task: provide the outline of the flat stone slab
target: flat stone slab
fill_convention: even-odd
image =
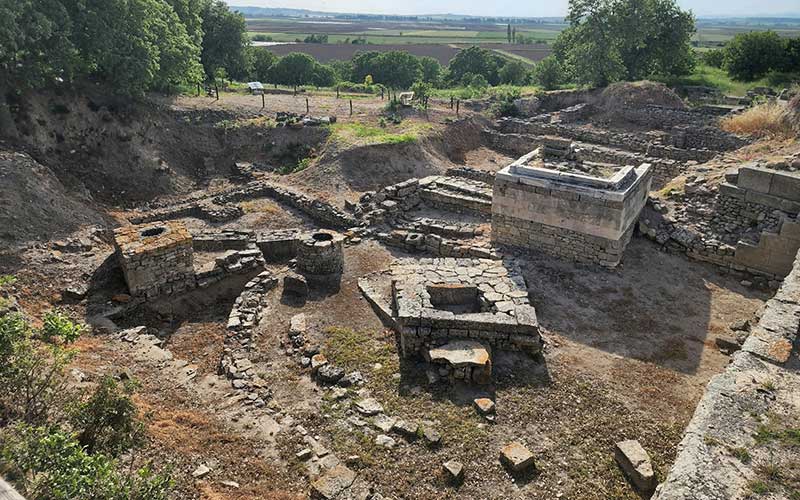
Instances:
[[[461,463],[457,461],[451,460],[443,464],[443,468],[447,482],[451,484],[459,484],[463,482],[464,476],[464,467]]]
[[[382,406],[376,399],[372,398],[368,398],[360,400],[354,403],[354,409],[363,415],[367,416],[371,416],[376,415],[383,412],[384,410]]]
[[[490,356],[489,352],[485,346],[479,342],[471,340],[456,340],[441,346],[432,348],[428,352],[431,362],[444,362],[449,364],[454,367],[473,366],[485,366],[490,363]]]
[[[495,413],[495,402],[488,398],[476,398],[473,402],[478,412],[482,415],[489,415]]]
[[[500,458],[501,462],[513,473],[518,473],[525,472],[534,468],[535,466],[533,454],[521,443],[515,441],[504,446],[501,451]]]
[[[333,467],[311,484],[311,498],[329,500],[335,498],[352,485],[356,477],[355,473],[347,467],[341,464]]]
[[[657,485],[657,483],[651,461],[649,456],[637,440],[628,440],[616,443],[615,452],[615,459],[623,471],[639,492],[645,493],[652,492]]]

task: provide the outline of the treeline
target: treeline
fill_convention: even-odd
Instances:
[[[107,83],[119,93],[138,95],[150,90],[169,90],[180,84],[198,82],[214,75],[220,68],[233,77],[245,77],[248,70],[248,41],[245,35],[245,23],[242,15],[230,11],[225,3],[219,0],[17,0],[0,3],[0,89],[4,93],[86,78]]]
[[[252,78],[261,82],[295,86],[306,85],[329,87],[342,83],[367,84],[378,84],[391,89],[407,89],[420,82],[433,87],[454,87],[465,86],[484,87],[501,84],[522,85],[530,83],[532,74],[529,66],[518,61],[505,58],[490,50],[474,46],[458,52],[448,66],[443,66],[434,58],[425,56],[419,57],[402,50],[357,52],[350,61],[332,61],[329,65],[321,64],[310,56],[302,53],[292,53],[280,58],[267,50],[257,50],[254,59]]]
[[[800,37],[794,38],[782,38],[775,32],[770,30],[738,34],[722,48],[708,51],[702,54],[703,60],[708,64],[715,67],[725,69],[732,78],[743,81],[753,81],[769,75],[783,74],[784,76],[793,75],[795,79],[800,79]],[[781,78],[787,80],[792,78]]]

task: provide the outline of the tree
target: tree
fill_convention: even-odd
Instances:
[[[509,61],[501,68],[498,74],[501,84],[521,85],[525,84],[529,76],[527,67],[519,61]]]
[[[199,77],[199,48],[195,45],[172,7],[161,0],[84,0],[79,3],[74,0],[75,4],[72,16],[74,27],[74,44],[80,54],[82,67],[86,73],[106,81],[116,92],[131,95],[140,95],[152,88],[165,89],[182,81]]]
[[[546,90],[554,90],[563,80],[563,72],[560,64],[556,57],[551,55],[538,62],[534,67],[532,74],[532,81]]]
[[[751,81],[761,78],[771,70],[779,68],[785,64],[784,59],[786,54],[784,42],[776,32],[772,31],[738,33],[726,46],[724,59],[726,68],[730,76],[735,79],[745,81]]]
[[[246,34],[245,18],[237,12],[232,12],[222,0],[210,0],[206,5],[202,13],[202,28],[204,32],[202,46],[202,63],[208,78],[213,78],[213,72],[218,68],[225,68],[227,74],[234,78],[244,77],[248,72],[245,48],[249,43]]]
[[[278,59],[276,55],[270,51],[263,48],[255,47],[251,47],[253,64],[252,69],[252,78],[257,81],[272,83],[273,79],[271,72],[272,67]]]
[[[327,65],[317,63],[315,66],[311,83],[318,87],[333,87],[337,82],[335,70],[331,67]]]
[[[273,66],[271,70],[275,83],[293,86],[295,90],[300,85],[312,83],[315,75],[315,71],[317,63],[311,56],[303,53],[290,53],[278,60]]]
[[[560,33],[554,45],[554,53],[573,79],[581,83],[603,85],[622,79],[635,80],[656,76],[670,76],[686,74],[693,68],[694,61],[691,40],[694,30],[694,18],[690,12],[682,11],[674,0],[570,0],[568,17],[569,27]]]
[[[472,46],[458,52],[449,64],[449,76],[452,82],[462,82],[466,74],[480,74],[492,85],[499,83],[498,71],[503,65],[503,60],[496,54],[486,49],[476,46]]]
[[[512,29],[510,24],[508,24],[507,27],[507,39],[508,43],[511,43],[512,41]]]
[[[78,54],[71,40],[72,26],[67,9],[59,0],[18,0],[12,1],[0,2],[0,136],[16,137],[18,133],[10,110],[8,100],[28,89],[40,87],[58,78],[69,81],[74,74],[78,61]]]
[[[421,69],[421,80],[436,87],[441,81],[442,67],[436,59],[432,57],[426,56],[419,58]]]

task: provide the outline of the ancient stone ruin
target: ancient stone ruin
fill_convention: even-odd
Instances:
[[[590,262],[609,267],[619,264],[649,192],[652,173],[649,164],[619,167],[611,164],[576,160],[570,141],[551,141],[499,171],[495,177],[492,201],[492,239],[499,243],[540,250],[575,261]]]

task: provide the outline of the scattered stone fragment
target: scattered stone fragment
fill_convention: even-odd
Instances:
[[[480,414],[485,416],[490,415],[495,413],[495,402],[488,398],[476,398],[473,402],[477,410]]]
[[[741,345],[738,340],[734,337],[720,336],[715,339],[716,346],[718,347],[720,351],[726,354],[730,354],[737,351],[741,349]]]
[[[305,448],[297,453],[296,454],[296,458],[297,458],[302,461],[305,461],[311,458],[313,454],[311,449],[307,448]]]
[[[372,421],[375,427],[386,433],[390,432],[394,426],[397,419],[393,417],[390,417],[384,414],[379,414],[374,417]]]
[[[440,433],[431,427],[425,426],[423,429],[423,436],[428,445],[435,446],[440,444],[442,438]]]
[[[307,332],[307,326],[306,315],[303,313],[299,313],[301,314],[294,315],[290,320],[289,336],[292,337],[305,335]]]
[[[381,434],[376,437],[375,442],[376,445],[381,446],[385,448],[393,448],[396,444],[395,440],[389,436]]]
[[[312,373],[314,373],[321,367],[328,363],[327,358],[322,354],[315,354],[311,359],[311,363]]]
[[[330,364],[325,364],[319,368],[316,373],[317,378],[321,383],[328,384],[334,384],[338,381],[344,376],[345,372],[343,368],[334,366]]]
[[[355,480],[356,474],[346,466],[339,464],[329,470],[317,479],[311,483],[311,498],[316,499],[330,500],[336,497],[351,486]]]
[[[464,468],[462,464],[457,461],[451,460],[443,464],[443,468],[445,475],[446,481],[450,484],[457,485],[462,483],[464,478]]]
[[[224,480],[225,481],[220,481],[220,484],[233,488],[238,489],[240,488],[240,484],[238,482],[234,481]]]
[[[535,466],[533,454],[520,442],[515,441],[504,446],[501,451],[500,458],[501,462],[513,473],[521,473],[533,469]]]
[[[616,444],[615,451],[615,458],[620,467],[639,492],[646,493],[652,492],[655,488],[657,484],[650,457],[637,440],[626,440]]]
[[[354,403],[354,409],[363,415],[367,416],[371,416],[376,415],[384,411],[382,405],[378,401],[373,398],[366,398]]]
[[[365,381],[360,371],[354,371],[347,374],[338,381],[338,385],[342,387],[349,387],[355,385],[362,385]]]
[[[196,468],[192,473],[193,478],[201,478],[205,476],[211,472],[210,468],[203,464],[202,464]]]
[[[392,427],[392,431],[397,433],[408,439],[415,439],[418,434],[419,425],[417,423],[413,422],[406,421],[401,419],[396,421]]]
[[[295,273],[288,273],[284,278],[284,293],[296,296],[300,298],[307,298],[309,290],[306,278],[299,274]]]

